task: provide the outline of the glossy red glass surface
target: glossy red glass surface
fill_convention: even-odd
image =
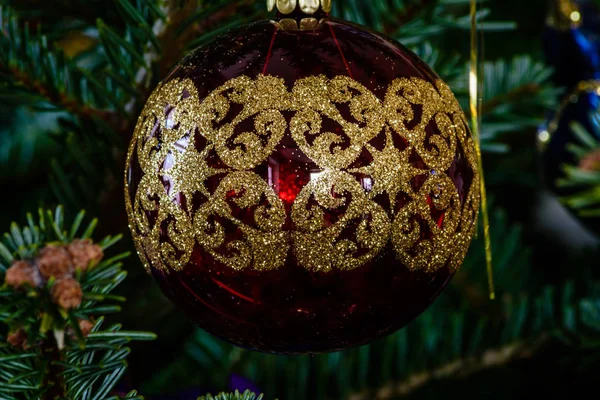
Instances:
[[[189,263],[180,271],[167,273],[153,268],[152,273],[164,292],[185,315],[203,329],[238,346],[261,351],[281,353],[315,353],[340,350],[367,343],[402,328],[427,308],[451,279],[450,268],[443,268],[434,273],[412,272],[398,260],[389,242],[378,256],[363,266],[350,271],[312,272],[298,265],[293,254],[289,253],[284,266],[274,271],[236,270],[223,265],[196,244]],[[243,75],[253,78],[261,74],[283,78],[290,89],[299,78],[322,74],[330,78],[340,75],[350,76],[383,100],[390,82],[399,77],[417,77],[433,83],[439,78],[425,63],[401,45],[380,36],[344,22],[330,20],[314,31],[282,31],[269,21],[262,21],[222,35],[196,50],[179,64],[166,79],[191,78],[201,99],[232,78]],[[284,229],[294,229],[289,216],[292,203],[302,188],[314,177],[315,163],[305,156],[292,139],[288,131],[283,140],[266,162],[253,170],[273,187],[285,205],[288,216]],[[452,178],[463,202],[473,179],[473,174],[459,146],[454,162],[446,174]],[[142,173],[134,155],[128,175],[129,193],[133,201]],[[400,193],[397,205],[390,205],[386,194],[374,198],[391,216],[404,200]],[[217,188],[219,177],[213,177],[204,183],[211,193]],[[238,209],[236,217],[243,220],[252,218],[249,210]],[[426,174],[411,181],[413,188],[419,188],[426,179]],[[426,166],[418,156],[410,159],[415,168]],[[383,136],[372,141],[374,147],[383,148]],[[368,192],[372,183],[363,178],[361,183]],[[205,144],[200,137],[195,145],[200,152]],[[401,149],[407,144],[396,138],[394,145]],[[357,163],[370,163],[368,152]],[[234,225],[227,232],[228,237],[236,237]],[[325,218],[335,219],[339,216],[332,210]],[[438,214],[439,223],[443,224],[444,214]]]

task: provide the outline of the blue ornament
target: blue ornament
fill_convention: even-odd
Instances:
[[[575,140],[570,124],[575,121],[581,123],[589,132],[593,131],[589,115],[600,107],[600,14],[597,8],[586,2],[574,2],[570,0],[554,0],[543,37],[546,61],[555,71],[553,76],[554,84],[565,89],[566,93],[558,110],[550,111],[546,121],[538,130],[538,142],[542,151],[543,172],[545,180],[552,190],[558,192],[555,182],[562,174],[562,165],[575,163],[575,157],[567,150],[567,144]]]

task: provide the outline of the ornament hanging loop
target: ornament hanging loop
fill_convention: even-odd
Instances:
[[[495,299],[495,290],[493,276],[492,257],[492,253],[489,223],[489,216],[484,174],[480,142],[480,123],[479,100],[479,80],[478,76],[479,68],[479,58],[477,38],[477,0],[471,0],[470,5],[471,30],[470,69],[469,82],[471,123],[477,157],[478,169],[480,180],[480,190],[482,219],[484,234],[486,264],[487,270],[490,299]]]

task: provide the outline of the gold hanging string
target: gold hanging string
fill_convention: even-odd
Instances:
[[[491,242],[489,224],[489,216],[483,167],[480,143],[479,99],[478,91],[479,87],[478,72],[479,63],[478,56],[477,33],[477,7],[476,0],[470,0],[471,30],[470,69],[469,83],[470,93],[470,102],[471,122],[478,162],[478,167],[480,179],[481,197],[481,209],[482,213],[485,247],[485,252],[490,299],[495,299],[495,292],[493,276]]]

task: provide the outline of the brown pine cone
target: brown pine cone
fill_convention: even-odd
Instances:
[[[67,250],[63,247],[48,245],[40,251],[37,261],[41,275],[46,279],[53,277],[59,279],[73,272],[71,259]]]
[[[5,280],[6,284],[16,289],[26,285],[26,284],[33,288],[39,286],[41,280],[38,273],[30,263],[26,261],[16,261],[6,270]]]
[[[56,282],[52,287],[51,293],[54,303],[65,309],[70,309],[78,307],[82,303],[83,293],[80,284],[73,277],[64,277]]]
[[[600,148],[589,153],[580,161],[579,166],[580,169],[591,172],[600,170]]]
[[[23,329],[19,329],[17,330],[9,333],[7,337],[7,343],[11,344],[12,346],[20,348],[26,348],[27,336],[24,330]]]
[[[92,267],[98,263],[103,257],[103,252],[100,246],[93,244],[91,240],[87,239],[81,240],[80,238],[67,245],[67,250],[71,257],[74,267],[79,269],[86,270],[88,266]]]
[[[94,323],[88,320],[82,320],[84,319],[80,320],[79,321],[79,327],[84,337],[87,337],[90,333],[93,327],[94,327]]]

